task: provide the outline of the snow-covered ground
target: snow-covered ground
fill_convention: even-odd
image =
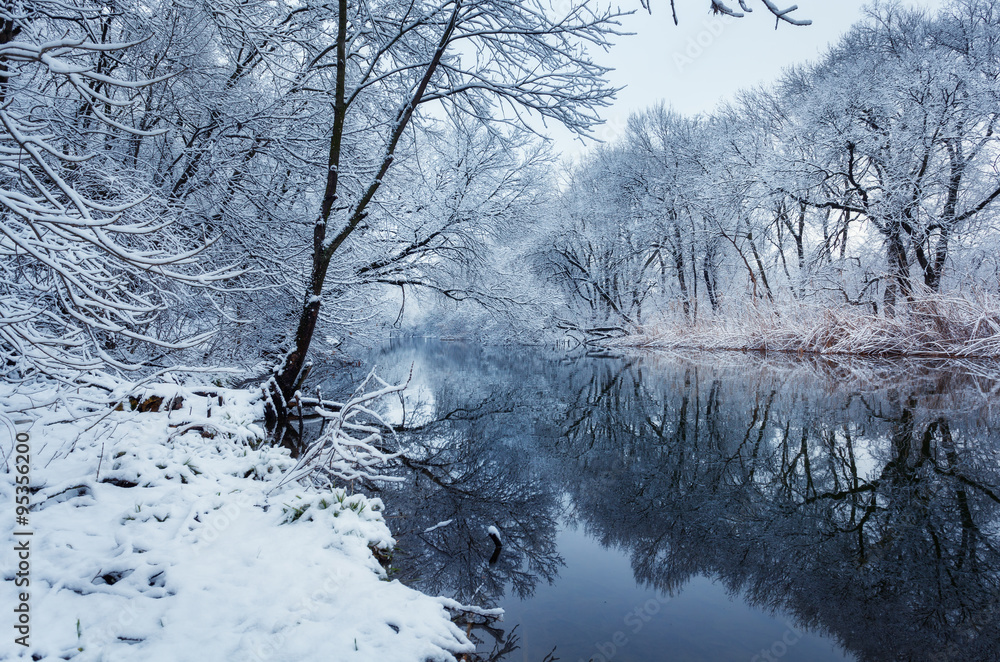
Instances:
[[[0,385],[0,437],[4,533],[0,658],[146,661],[401,661],[448,660],[473,648],[461,628],[452,623],[445,607],[457,607],[449,599],[429,597],[388,578],[372,551],[391,549],[393,542],[379,500],[337,489],[322,491],[293,482],[279,487],[280,477],[294,465],[287,452],[259,442],[264,433],[253,422],[261,413],[248,392],[211,388],[218,395],[200,396],[175,386],[162,385],[148,390],[166,396],[161,408],[168,408],[174,395],[184,398],[179,410],[155,412],[111,411],[107,404],[88,410],[82,402],[41,389],[31,393]],[[15,459],[11,453],[14,431],[7,422],[30,438],[32,496],[28,527],[15,526]],[[17,531],[30,530],[30,587],[15,587]],[[23,590],[30,593],[30,647],[17,644],[13,606]]]

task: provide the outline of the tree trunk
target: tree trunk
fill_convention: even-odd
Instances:
[[[897,301],[897,293],[908,301],[912,299],[912,286],[909,273],[909,264],[902,238],[897,230],[891,230],[887,239],[887,256],[890,279],[886,286],[884,304],[884,309],[887,315],[894,315]]]
[[[714,266],[712,263],[711,255],[709,253],[703,262],[703,275],[707,293],[713,312],[718,312],[719,304],[714,275]]]
[[[957,213],[958,197],[962,179],[964,166],[957,151],[951,149],[951,174],[949,181],[946,200],[939,223],[939,237],[934,252],[934,259],[925,268],[924,278],[925,284],[930,290],[936,292],[940,291],[941,278],[948,254],[951,229],[955,225]]]
[[[942,224],[937,244],[935,248],[935,255],[929,271],[925,276],[925,283],[933,292],[939,292],[940,288],[942,275],[948,254],[950,235],[950,229],[947,225]]]
[[[385,148],[379,168],[356,203],[346,209],[346,224],[335,236],[327,240],[326,231],[338,194],[339,176],[345,120],[349,104],[346,94],[348,0],[338,0],[338,30],[336,46],[336,81],[333,128],[328,161],[326,186],[319,216],[314,227],[314,243],[310,281],[296,331],[293,347],[269,384],[270,406],[267,415],[269,422],[286,419],[286,403],[292,399],[302,380],[301,375],[319,316],[324,281],[333,256],[365,218],[367,209],[381,185],[394,160],[397,146],[417,107],[421,102],[451,40],[463,7],[463,1],[456,2],[431,58],[426,64],[407,102],[399,110]]]
[[[314,226],[312,264],[309,283],[294,338],[294,347],[286,356],[269,387],[270,405],[267,412],[268,421],[286,419],[286,405],[294,396],[319,317],[323,285],[332,255],[337,248],[326,245],[326,231],[333,207],[337,199],[344,124],[347,110],[346,93],[347,33],[348,21],[348,0],[338,0],[338,29],[336,47],[336,80],[333,125],[327,167],[327,178],[319,216]]]
[[[752,232],[747,232],[747,238],[760,275],[762,284],[766,295],[769,301],[773,301],[774,299],[769,283],[767,279],[765,269],[753,238]]]
[[[686,319],[690,319],[690,297],[687,286],[683,252],[683,247],[681,234],[679,228],[675,222],[674,227],[674,239],[675,243],[673,251],[674,264],[677,275],[679,287],[681,291],[683,312]]]

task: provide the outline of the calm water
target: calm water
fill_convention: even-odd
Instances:
[[[999,383],[967,371],[871,364],[764,363],[758,358],[733,355],[693,360],[658,356],[598,357],[522,348],[485,348],[457,343],[400,342],[373,357],[383,376],[401,381],[413,365],[413,377],[403,398],[389,409],[401,429],[396,441],[405,452],[408,482],[383,491],[400,547],[394,559],[398,578],[425,591],[486,607],[503,606],[508,616],[497,627],[477,628],[482,660],[658,661],[1000,660],[1000,546],[1000,426],[992,406]],[[505,544],[493,563],[489,527],[499,528]]]

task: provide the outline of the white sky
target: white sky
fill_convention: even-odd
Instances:
[[[783,23],[775,30],[775,19],[759,0],[749,0],[754,12],[741,19],[710,15],[708,0],[676,0],[680,26],[673,25],[669,0],[651,0],[652,15],[641,9],[623,20],[622,30],[636,34],[621,38],[612,51],[591,53],[597,63],[616,68],[608,76],[613,86],[626,88],[618,94],[617,101],[601,113],[606,121],[594,134],[602,140],[612,140],[622,133],[629,115],[663,100],[681,113],[690,114],[709,111],[739,90],[776,80],[786,66],[816,59],[862,16],[867,0],[777,0],[776,4],[783,8],[798,3],[797,17],[814,21],[810,27],[798,27]],[[556,142],[556,148],[566,156],[577,156],[588,149],[565,130],[550,124],[548,132]],[[903,0],[903,5],[923,7],[933,11],[944,5],[944,0]],[[639,0],[622,0],[622,8],[639,7]],[[726,4],[734,8],[739,5],[735,0]]]

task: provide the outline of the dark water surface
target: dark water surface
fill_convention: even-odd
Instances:
[[[457,343],[407,341],[394,344],[374,357],[383,377],[402,381],[413,365],[411,384],[389,414],[401,428],[396,441],[405,454],[407,482],[382,491],[400,547],[393,561],[399,579],[429,593],[449,595],[465,603],[506,609],[505,622],[475,629],[483,660],[705,661],[1000,660],[1000,525],[1000,427],[994,407],[998,385],[985,370],[861,363],[768,362],[741,354],[692,359],[662,356],[597,357],[525,348],[487,348]],[[493,564],[489,526],[498,528],[505,544]]]

